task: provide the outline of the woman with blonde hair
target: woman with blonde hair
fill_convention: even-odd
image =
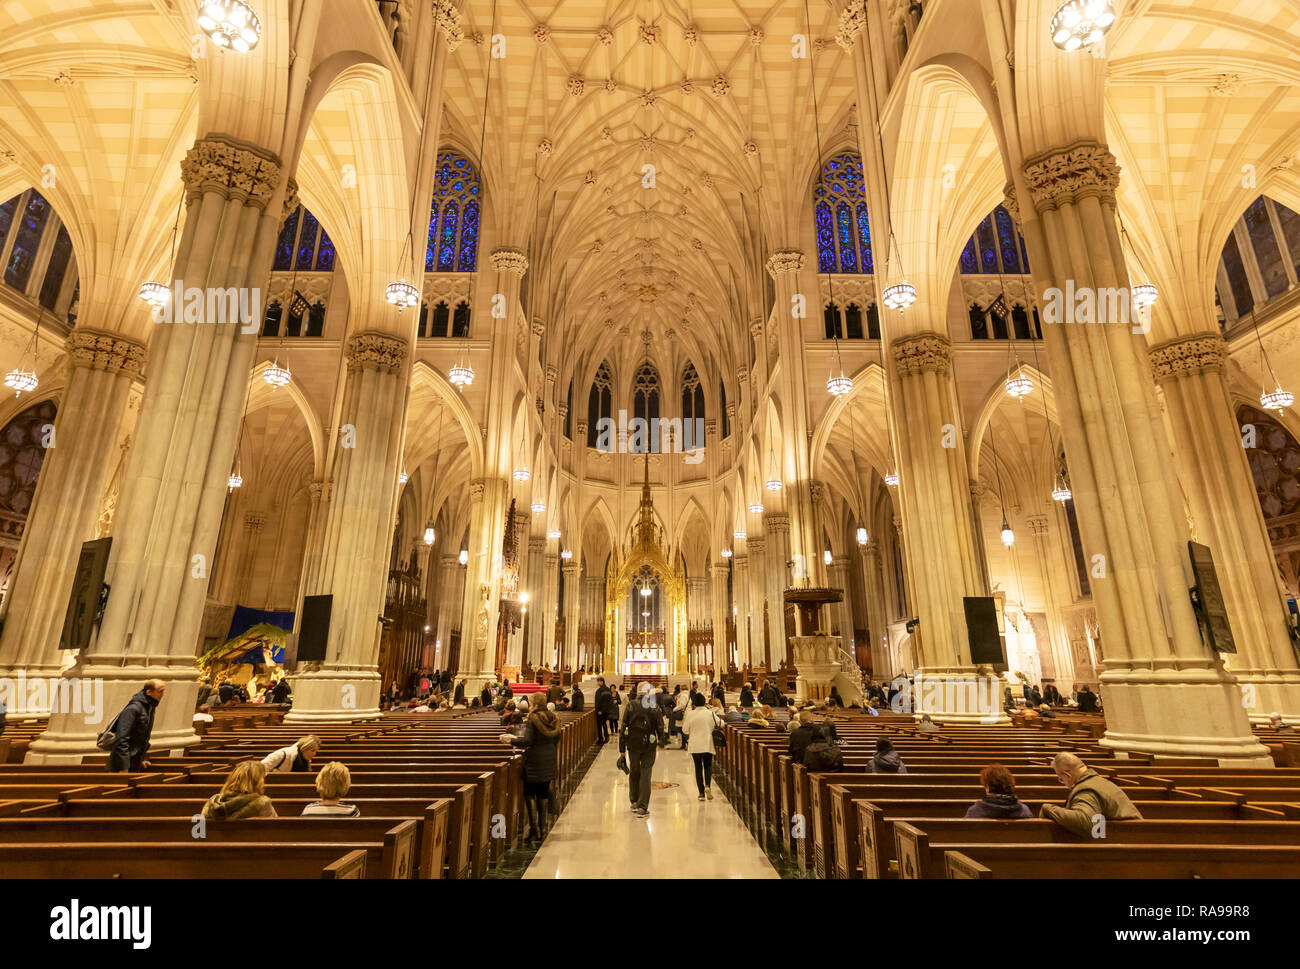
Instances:
[[[310,763],[319,751],[322,742],[314,735],[307,735],[293,744],[274,751],[261,761],[268,773],[287,772],[309,772]]]
[[[210,797],[203,807],[201,813],[203,818],[211,820],[236,820],[254,818],[272,818],[277,816],[273,806],[264,789],[266,770],[262,763],[256,760],[246,760],[237,763],[228,776],[220,792]]]
[[[306,806],[302,812],[302,816],[349,818],[360,817],[358,805],[341,802],[341,798],[347,794],[350,787],[350,772],[344,764],[336,761],[328,763],[318,772],[315,784],[320,799]]]

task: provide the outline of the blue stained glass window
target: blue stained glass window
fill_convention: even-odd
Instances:
[[[303,209],[303,226],[300,236],[295,267],[299,271],[311,271],[317,238],[318,221],[310,211]]]
[[[874,269],[871,244],[868,210],[866,204],[858,204],[857,209],[857,219],[859,234],[859,244],[862,257],[862,272],[867,273],[873,273]]]
[[[857,273],[856,247],[854,236],[854,226],[850,207],[845,203],[841,203],[836,207],[837,223],[840,254],[840,270],[846,273]]]
[[[0,206],[0,249],[2,249],[12,223],[19,199],[16,195]]]
[[[437,270],[445,272],[454,270],[456,252],[455,241],[458,216],[458,204],[453,200],[447,204],[443,211],[440,225],[438,245]]]
[[[1003,271],[1007,273],[1020,273],[1018,246],[1015,227],[1009,213],[1000,205],[994,209],[994,216],[1002,260]]]
[[[1232,292],[1232,296],[1238,317],[1244,316],[1254,309],[1254,298],[1247,279],[1244,263],[1234,234],[1229,235],[1222,253],[1222,258]]]
[[[459,271],[474,271],[476,267],[476,259],[478,247],[479,221],[479,205],[476,199],[472,198],[465,205],[461,235],[460,250],[457,267]]]
[[[69,235],[65,227],[61,226],[45,273],[39,298],[40,304],[53,312],[70,262],[72,247]]]
[[[316,267],[318,271],[333,271],[336,253],[334,245],[327,232],[322,229],[321,234],[321,239],[318,251]]]
[[[5,283],[19,290],[25,290],[34,265],[37,250],[50,210],[49,203],[38,193],[33,190],[18,224],[10,259],[5,271]]]
[[[827,203],[823,201],[819,201],[816,206],[815,215],[815,222],[818,251],[819,272],[828,273],[835,271],[835,248],[830,209]]]
[[[303,209],[299,205],[286,220],[279,236],[277,244],[275,260],[273,266],[273,271],[288,271],[292,269],[292,261],[293,251],[300,215]]]
[[[973,274],[978,272],[978,265],[976,253],[974,235],[968,241],[960,257],[960,271],[964,274]]]
[[[870,247],[870,230],[861,157],[853,152],[843,152],[827,161],[814,188],[814,225],[818,249],[819,272],[870,273],[874,271],[874,262]]]
[[[479,238],[480,205],[477,200],[480,193],[479,176],[467,158],[455,152],[442,151],[437,166],[426,249],[425,271],[472,271],[476,269]]]
[[[1019,238],[1019,245],[1023,272],[1027,274],[1031,272],[1023,235],[1017,233]]]
[[[986,217],[977,228],[976,236],[982,272],[996,274],[999,270],[991,217]]]

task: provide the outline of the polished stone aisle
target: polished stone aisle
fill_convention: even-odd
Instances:
[[[628,796],[628,777],[615,767],[618,755],[616,741],[604,746],[525,873],[523,878],[589,878],[612,877],[647,878],[777,878],[778,874],[715,783],[713,801],[699,802],[690,754],[677,749],[658,752],[652,780],[677,785],[652,791],[649,819],[641,820],[631,814]]]

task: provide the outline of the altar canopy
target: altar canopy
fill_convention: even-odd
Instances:
[[[631,530],[626,554],[615,547],[607,580],[605,669],[618,671],[628,676],[667,676],[687,672],[687,622],[685,598],[685,577],[681,567],[670,565],[678,558],[664,538],[664,530],[657,520],[649,484],[649,456],[647,451],[642,493],[637,519]]]

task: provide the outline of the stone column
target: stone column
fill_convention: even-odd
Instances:
[[[561,662],[571,662],[578,652],[578,635],[580,619],[579,597],[580,585],[579,563],[571,559],[562,565],[564,577],[564,595],[565,603],[564,610],[566,622],[565,637]]]
[[[769,602],[770,589],[775,584],[770,575],[773,569],[766,540],[761,538],[750,538],[748,544],[749,561],[752,567],[749,571],[749,606],[750,610],[749,649],[749,663],[756,667],[765,664],[771,651],[770,643],[775,637],[777,631],[773,619],[775,611]],[[771,626],[771,640],[765,636],[764,616],[765,606]],[[779,568],[785,570],[784,561]]]
[[[334,722],[378,715],[380,685],[377,663],[388,568],[406,398],[405,375],[407,342],[394,335],[375,330],[354,334],[344,348],[347,368],[342,390],[338,450],[333,463],[334,482],[319,536],[323,544],[315,572],[305,578],[305,595],[332,595],[329,633],[324,662],[301,663],[291,679],[295,702],[285,722]]]
[[[527,544],[528,558],[527,580],[522,587],[530,594],[528,618],[528,640],[524,648],[520,663],[527,659],[535,664],[550,656],[543,648],[544,628],[549,621],[553,622],[554,612],[548,612],[549,599],[546,589],[546,540],[544,536],[529,539]]]
[[[836,628],[833,633],[840,636],[845,650],[854,656],[854,626],[852,614],[852,605],[849,584],[849,557],[841,556],[833,559],[829,571],[829,587],[844,590],[844,597],[841,603],[827,607],[829,614],[823,619],[829,625],[833,618]],[[828,627],[828,634],[833,631]]]
[[[1300,724],[1300,672],[1288,629],[1284,594],[1232,401],[1225,379],[1226,347],[1218,333],[1206,333],[1164,344],[1150,351],[1154,374],[1162,389],[1173,434],[1183,489],[1191,509],[1196,540],[1211,548],[1237,651],[1226,659],[1241,687],[1243,704],[1251,721],[1265,724],[1271,711],[1281,712],[1288,723]]]
[[[735,611],[732,615],[736,625],[736,664],[739,669],[751,662],[751,639],[750,634],[753,627],[751,586],[748,555],[735,554],[732,559],[732,589]]]
[[[435,628],[435,649],[441,649],[441,655],[435,654],[435,667],[440,669],[448,653],[453,624],[462,606],[460,591],[460,578],[462,571],[457,554],[445,554],[440,557],[438,609]]]
[[[891,344],[892,384],[891,402],[896,427],[921,429],[916,434],[896,434],[902,519],[908,539],[905,546],[920,625],[913,637],[918,711],[956,722],[1005,722],[1000,683],[989,668],[978,672],[970,658],[962,598],[987,594],[974,534],[960,416],[951,367],[951,345],[946,335],[922,332],[898,338]]]
[[[253,577],[252,573],[256,563],[260,542],[260,537],[266,521],[266,514],[257,510],[245,514],[243,520],[245,535],[240,553],[240,563],[236,578],[236,589],[234,599],[236,605],[248,603],[252,591]]]
[[[776,376],[776,390],[783,403],[781,472],[785,485],[782,492],[787,519],[784,542],[785,560],[802,556],[808,584],[823,587],[826,582],[826,570],[822,555],[822,541],[816,527],[817,516],[811,475],[810,432],[807,408],[809,389],[804,366],[786,366]],[[799,361],[804,359],[803,332],[804,318],[793,316],[798,303],[816,308],[820,303],[815,284],[808,287],[803,276],[804,254],[796,249],[782,249],[773,253],[765,265],[775,284],[775,311],[773,318],[780,360]],[[780,655],[785,656],[784,637]]]
[[[711,617],[713,632],[713,653],[712,660],[716,679],[726,672],[727,650],[727,637],[726,622],[730,608],[727,599],[727,581],[729,570],[726,560],[720,560],[710,566],[710,575],[712,580],[711,601]]]
[[[1070,603],[1069,581],[1063,573],[1059,544],[1049,529],[1049,518],[1044,515],[1034,515],[1027,518],[1027,524],[1033,537],[1033,543],[1043,581],[1049,642],[1057,688],[1066,696],[1073,695],[1074,679],[1074,664],[1061,607]]]
[[[493,679],[500,594],[500,561],[509,491],[509,482],[501,477],[471,481],[471,517],[469,559],[463,603],[459,678],[467,679],[467,691],[476,692]]]
[[[113,333],[82,326],[72,331],[65,344],[68,372],[66,388],[58,404],[51,447],[47,448],[14,568],[13,584],[6,601],[3,636],[0,640],[0,671],[10,676],[22,671],[28,677],[57,677],[60,665],[59,642],[82,543],[94,539],[104,494],[117,463],[120,432],[134,381],[138,381],[145,356],[144,346]],[[26,713],[48,714],[48,704],[42,709],[27,709]],[[11,701],[10,716],[20,712]]]
[[[785,632],[783,591],[794,583],[790,570],[785,563],[792,560],[794,553],[791,546],[791,522],[788,516],[776,514],[764,514],[764,523],[767,546],[767,589],[772,669],[779,667],[783,659],[789,655]],[[816,559],[820,567],[821,561],[819,556],[807,556]],[[810,567],[807,573],[810,578],[813,574]]]
[[[1122,314],[1118,321],[1062,325],[1075,317],[1073,305],[1063,308],[1060,293],[1127,294],[1125,262],[1114,210],[1119,169],[1106,146],[1083,138],[1071,145],[1052,148],[1024,161],[1023,180],[1037,217],[1023,221],[1036,281],[1047,299],[1043,329],[1082,536],[1089,558],[1101,554],[1106,574],[1091,584],[1106,652],[1106,670],[1100,679],[1108,721],[1104,747],[1170,757],[1212,757],[1225,765],[1269,765],[1268,753],[1251,732],[1238,683],[1202,640],[1186,589],[1192,584],[1186,543],[1187,533],[1158,405],[1142,331]]]
[[[150,349],[149,374],[114,526],[114,541],[105,580],[112,589],[96,642],[81,655],[76,675],[104,683],[102,717],[112,718],[149,677],[165,680],[169,692],[156,714],[150,743],[156,751],[183,748],[200,742],[191,725],[197,686],[195,656],[208,585],[258,328],[208,318],[206,305],[199,310],[200,321],[159,324]],[[182,288],[250,290],[264,285],[279,225],[285,189],[279,157],[264,148],[222,135],[199,137],[181,165],[189,210],[172,271]],[[107,721],[90,722],[80,713],[56,713],[28,753],[30,762],[79,762],[83,755],[98,753],[94,740]]]
[[[541,648],[540,658],[548,662],[556,655],[555,627],[559,611],[559,564],[560,560],[558,552],[546,552],[543,557],[543,574],[542,579],[543,595],[536,621],[542,627]]]
[[[888,613],[885,598],[885,591],[882,574],[879,544],[874,540],[868,542],[862,549],[864,588],[872,663],[872,676],[879,680],[893,675],[889,657],[887,638]]]

